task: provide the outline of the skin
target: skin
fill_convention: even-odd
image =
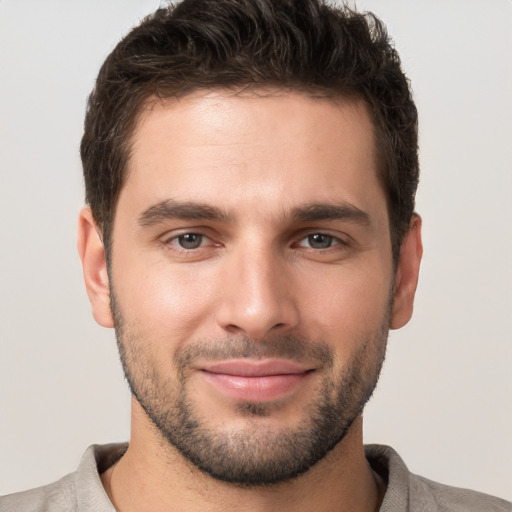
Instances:
[[[397,329],[410,320],[422,252],[419,216],[413,216],[395,273],[391,255],[390,231],[386,197],[377,176],[372,122],[363,102],[321,100],[290,92],[235,95],[228,91],[198,92],[183,99],[150,102],[141,116],[135,133],[126,182],[119,197],[113,233],[112,267],[109,280],[101,237],[88,207],[80,213],[79,246],[86,285],[96,322],[106,327],[115,326],[109,300],[112,286],[133,346],[138,339],[159,378],[177,382],[172,357],[188,346],[231,337],[265,343],[280,336],[296,336],[325,343],[333,352],[333,373],[341,375],[361,349],[361,340],[374,340],[364,353],[368,367],[377,366],[383,355],[386,340],[375,336],[384,322]],[[248,510],[377,511],[385,489],[364,458],[361,415],[357,416],[343,440],[321,460],[301,476],[278,485],[245,488],[216,480],[193,466],[161,436],[136,399],[132,400],[132,436],[127,454],[101,476],[108,494],[118,510]],[[271,412],[260,417],[239,414],[239,399],[228,396],[204,378],[204,373],[193,367],[187,375],[187,393],[209,429],[220,431],[234,429],[248,436],[262,428],[270,435],[306,422],[326,371],[318,367],[296,386],[274,398],[262,400]],[[195,202],[220,210],[225,217],[216,219],[190,219],[154,215],[155,205]],[[290,214],[310,204],[344,206],[346,211],[364,213],[336,218],[304,220]],[[200,246],[192,250],[181,249],[179,235],[198,233],[204,235]],[[322,249],[312,245],[310,235],[320,233],[332,237],[332,246]]]

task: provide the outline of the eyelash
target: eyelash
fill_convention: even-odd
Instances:
[[[300,239],[298,246],[306,247],[301,243],[307,239],[310,245],[308,248],[317,251],[324,251],[330,249],[339,245],[347,245],[343,240],[338,237],[322,232],[316,232],[309,234]],[[323,237],[329,243],[328,247],[311,247],[313,237]]]
[[[195,231],[187,231],[189,232],[184,232],[166,239],[163,241],[163,245],[177,252],[185,255],[189,254],[191,255],[201,248],[205,248],[205,242],[212,239],[203,233]],[[198,247],[183,247],[180,243],[180,239],[182,240],[186,237],[200,237],[200,241]],[[221,244],[212,241],[212,246],[220,246]]]
[[[311,251],[318,252],[328,251],[334,247],[340,246],[345,247],[349,245],[347,242],[340,238],[324,232],[318,231],[316,232],[311,232],[301,237],[298,241],[293,243],[291,247],[302,247]],[[185,253],[191,253],[203,247],[205,247],[204,242],[210,239],[213,243],[212,245],[217,247],[221,245],[221,244],[213,242],[206,234],[194,231],[181,233],[165,240],[163,244],[167,246],[172,245],[175,250]],[[200,237],[199,245],[195,247],[183,247],[180,243],[180,239],[182,240],[186,237]],[[327,243],[328,247],[311,247],[313,237],[323,237]],[[303,245],[304,241],[308,241],[309,245]]]

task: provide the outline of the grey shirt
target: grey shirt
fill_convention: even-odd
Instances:
[[[400,456],[390,447],[378,445],[366,445],[366,456],[372,467],[387,483],[387,490],[380,511],[381,512],[512,512],[512,504],[504,500],[473,491],[443,485],[410,473]],[[109,445],[93,445],[87,449],[76,472],[69,474],[58,481],[46,486],[23,492],[0,497],[0,512],[116,512],[101,483],[100,474],[120,458],[127,448],[127,444],[111,444]]]

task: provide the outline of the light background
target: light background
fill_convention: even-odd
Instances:
[[[422,173],[417,209],[423,215],[425,252],[414,318],[406,328],[391,335],[388,357],[378,390],[366,411],[366,441],[393,444],[413,471],[448,484],[469,487],[512,499],[512,373],[512,3],[507,0],[469,0],[419,1],[367,0],[358,2],[360,8],[375,10],[388,25],[412,82],[419,111]],[[86,98],[101,63],[118,39],[136,22],[159,5],[156,0],[0,0],[0,495],[52,481],[75,469],[87,445],[128,439],[129,397],[117,357],[113,333],[94,325],[83,286],[75,242],[76,217],[84,199],[78,150]]]

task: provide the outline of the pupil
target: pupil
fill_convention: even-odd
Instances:
[[[308,237],[311,247],[316,248],[323,249],[328,248],[331,246],[332,242],[332,237],[328,235],[320,234],[315,234]]]
[[[179,237],[179,242],[180,246],[186,249],[193,249],[197,248],[201,245],[202,239],[202,235],[192,233],[188,233]]]

